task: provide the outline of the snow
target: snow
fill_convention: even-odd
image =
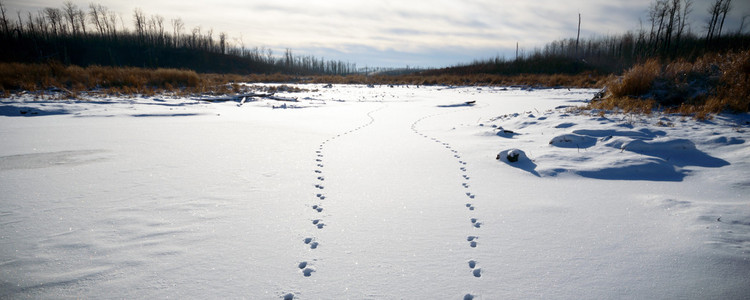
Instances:
[[[562,299],[746,298],[750,293],[750,230],[749,115],[722,115],[705,122],[673,115],[643,116],[578,112],[569,108],[590,99],[597,90],[404,86],[298,85],[308,92],[278,94],[279,99],[298,99],[294,102],[257,98],[223,102],[165,96],[76,100],[41,100],[27,93],[0,100],[0,298],[246,298],[259,299],[420,298],[463,299],[551,298]],[[508,161],[508,154],[518,154],[518,162]]]

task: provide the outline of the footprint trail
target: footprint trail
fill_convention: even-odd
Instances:
[[[453,148],[448,142],[444,142],[440,139],[436,137],[430,136],[420,131],[418,127],[419,123],[426,119],[441,115],[445,113],[431,115],[425,116],[415,121],[411,126],[411,130],[416,134],[426,139],[435,143],[439,146],[449,151],[453,158],[458,164],[457,170],[459,174],[457,178],[457,182],[460,187],[465,190],[466,201],[461,201],[464,207],[472,214],[477,210],[474,201],[477,195],[471,191],[470,179],[468,166],[468,162],[462,158],[460,152]],[[473,216],[469,220],[471,225],[470,229],[472,234],[468,235],[466,240],[470,248],[477,248],[479,245],[479,236],[474,233],[480,229],[483,223]],[[472,259],[468,261],[470,269],[470,274],[474,277],[479,279],[482,275],[482,270],[478,265],[477,260]],[[473,299],[476,295],[469,294],[465,294],[464,299]]]
[[[314,191],[311,203],[306,203],[306,206],[310,208],[310,223],[316,230],[324,230],[327,225],[324,219],[324,200],[326,200],[325,187],[323,184],[326,180],[325,173],[325,150],[327,145],[336,140],[346,135],[354,133],[367,127],[375,122],[372,114],[386,106],[381,106],[380,108],[367,112],[368,122],[348,131],[333,136],[320,143],[315,152],[314,167],[312,171],[313,175],[314,173],[312,186]],[[304,260],[296,264],[303,277],[312,277],[318,268],[312,264],[319,261],[316,259]],[[323,245],[313,233],[311,236],[306,237],[302,240],[304,247],[310,250],[314,250]],[[285,293],[283,299],[294,299],[294,293]]]

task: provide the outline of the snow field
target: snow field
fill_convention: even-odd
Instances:
[[[29,98],[3,99],[0,108],[0,192],[3,196],[0,211],[0,297],[5,298],[265,298],[270,299],[415,298],[492,299],[515,298],[636,298],[741,299],[748,293],[750,235],[747,164],[745,115],[702,123],[673,117],[606,117],[570,114],[553,108],[580,103],[593,95],[593,90],[525,90],[516,88],[335,86],[330,89],[309,85],[311,92],[280,96],[299,97],[300,102],[260,101],[210,103],[188,99],[144,98],[67,102],[33,101]],[[517,148],[528,157],[516,163],[495,159],[499,152]],[[614,142],[638,147],[618,148]],[[656,126],[658,120],[675,126]]]

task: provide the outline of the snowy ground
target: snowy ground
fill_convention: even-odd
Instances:
[[[584,299],[746,299],[750,293],[750,149],[750,116],[721,116],[705,123],[674,116],[581,115],[564,108],[590,99],[596,90],[526,90],[515,88],[381,87],[304,85],[311,92],[283,95],[299,97],[301,101],[210,102],[166,97],[98,99],[90,101],[36,101],[29,95],[0,101],[0,298],[101,298],[400,299],[514,299],[537,298]],[[518,162],[507,161],[508,152],[521,154]]]

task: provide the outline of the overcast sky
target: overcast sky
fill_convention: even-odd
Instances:
[[[127,27],[132,28],[133,10],[138,7],[147,15],[161,15],[166,19],[167,29],[171,31],[170,20],[179,17],[184,21],[186,33],[198,25],[205,31],[213,28],[215,38],[221,32],[226,32],[234,43],[239,44],[240,36],[246,47],[270,47],[279,55],[286,48],[291,48],[295,53],[353,62],[360,66],[378,66],[397,67],[410,66],[437,67],[453,65],[496,56],[513,57],[517,41],[521,48],[530,51],[556,39],[575,37],[579,12],[582,16],[582,37],[621,33],[639,28],[639,19],[647,26],[647,11],[653,0],[531,0],[527,1],[509,0],[323,0],[222,0],[208,1],[186,0],[137,0],[119,1],[71,0],[75,4],[87,11],[89,3],[96,3],[118,12]],[[62,7],[63,0],[2,0],[9,14],[15,17],[16,11],[36,13],[45,7]],[[750,0],[733,0],[733,8],[724,26],[724,32],[738,30],[743,15],[750,15]],[[713,0],[694,0],[693,12],[690,16],[692,32],[704,32],[707,8]]]

